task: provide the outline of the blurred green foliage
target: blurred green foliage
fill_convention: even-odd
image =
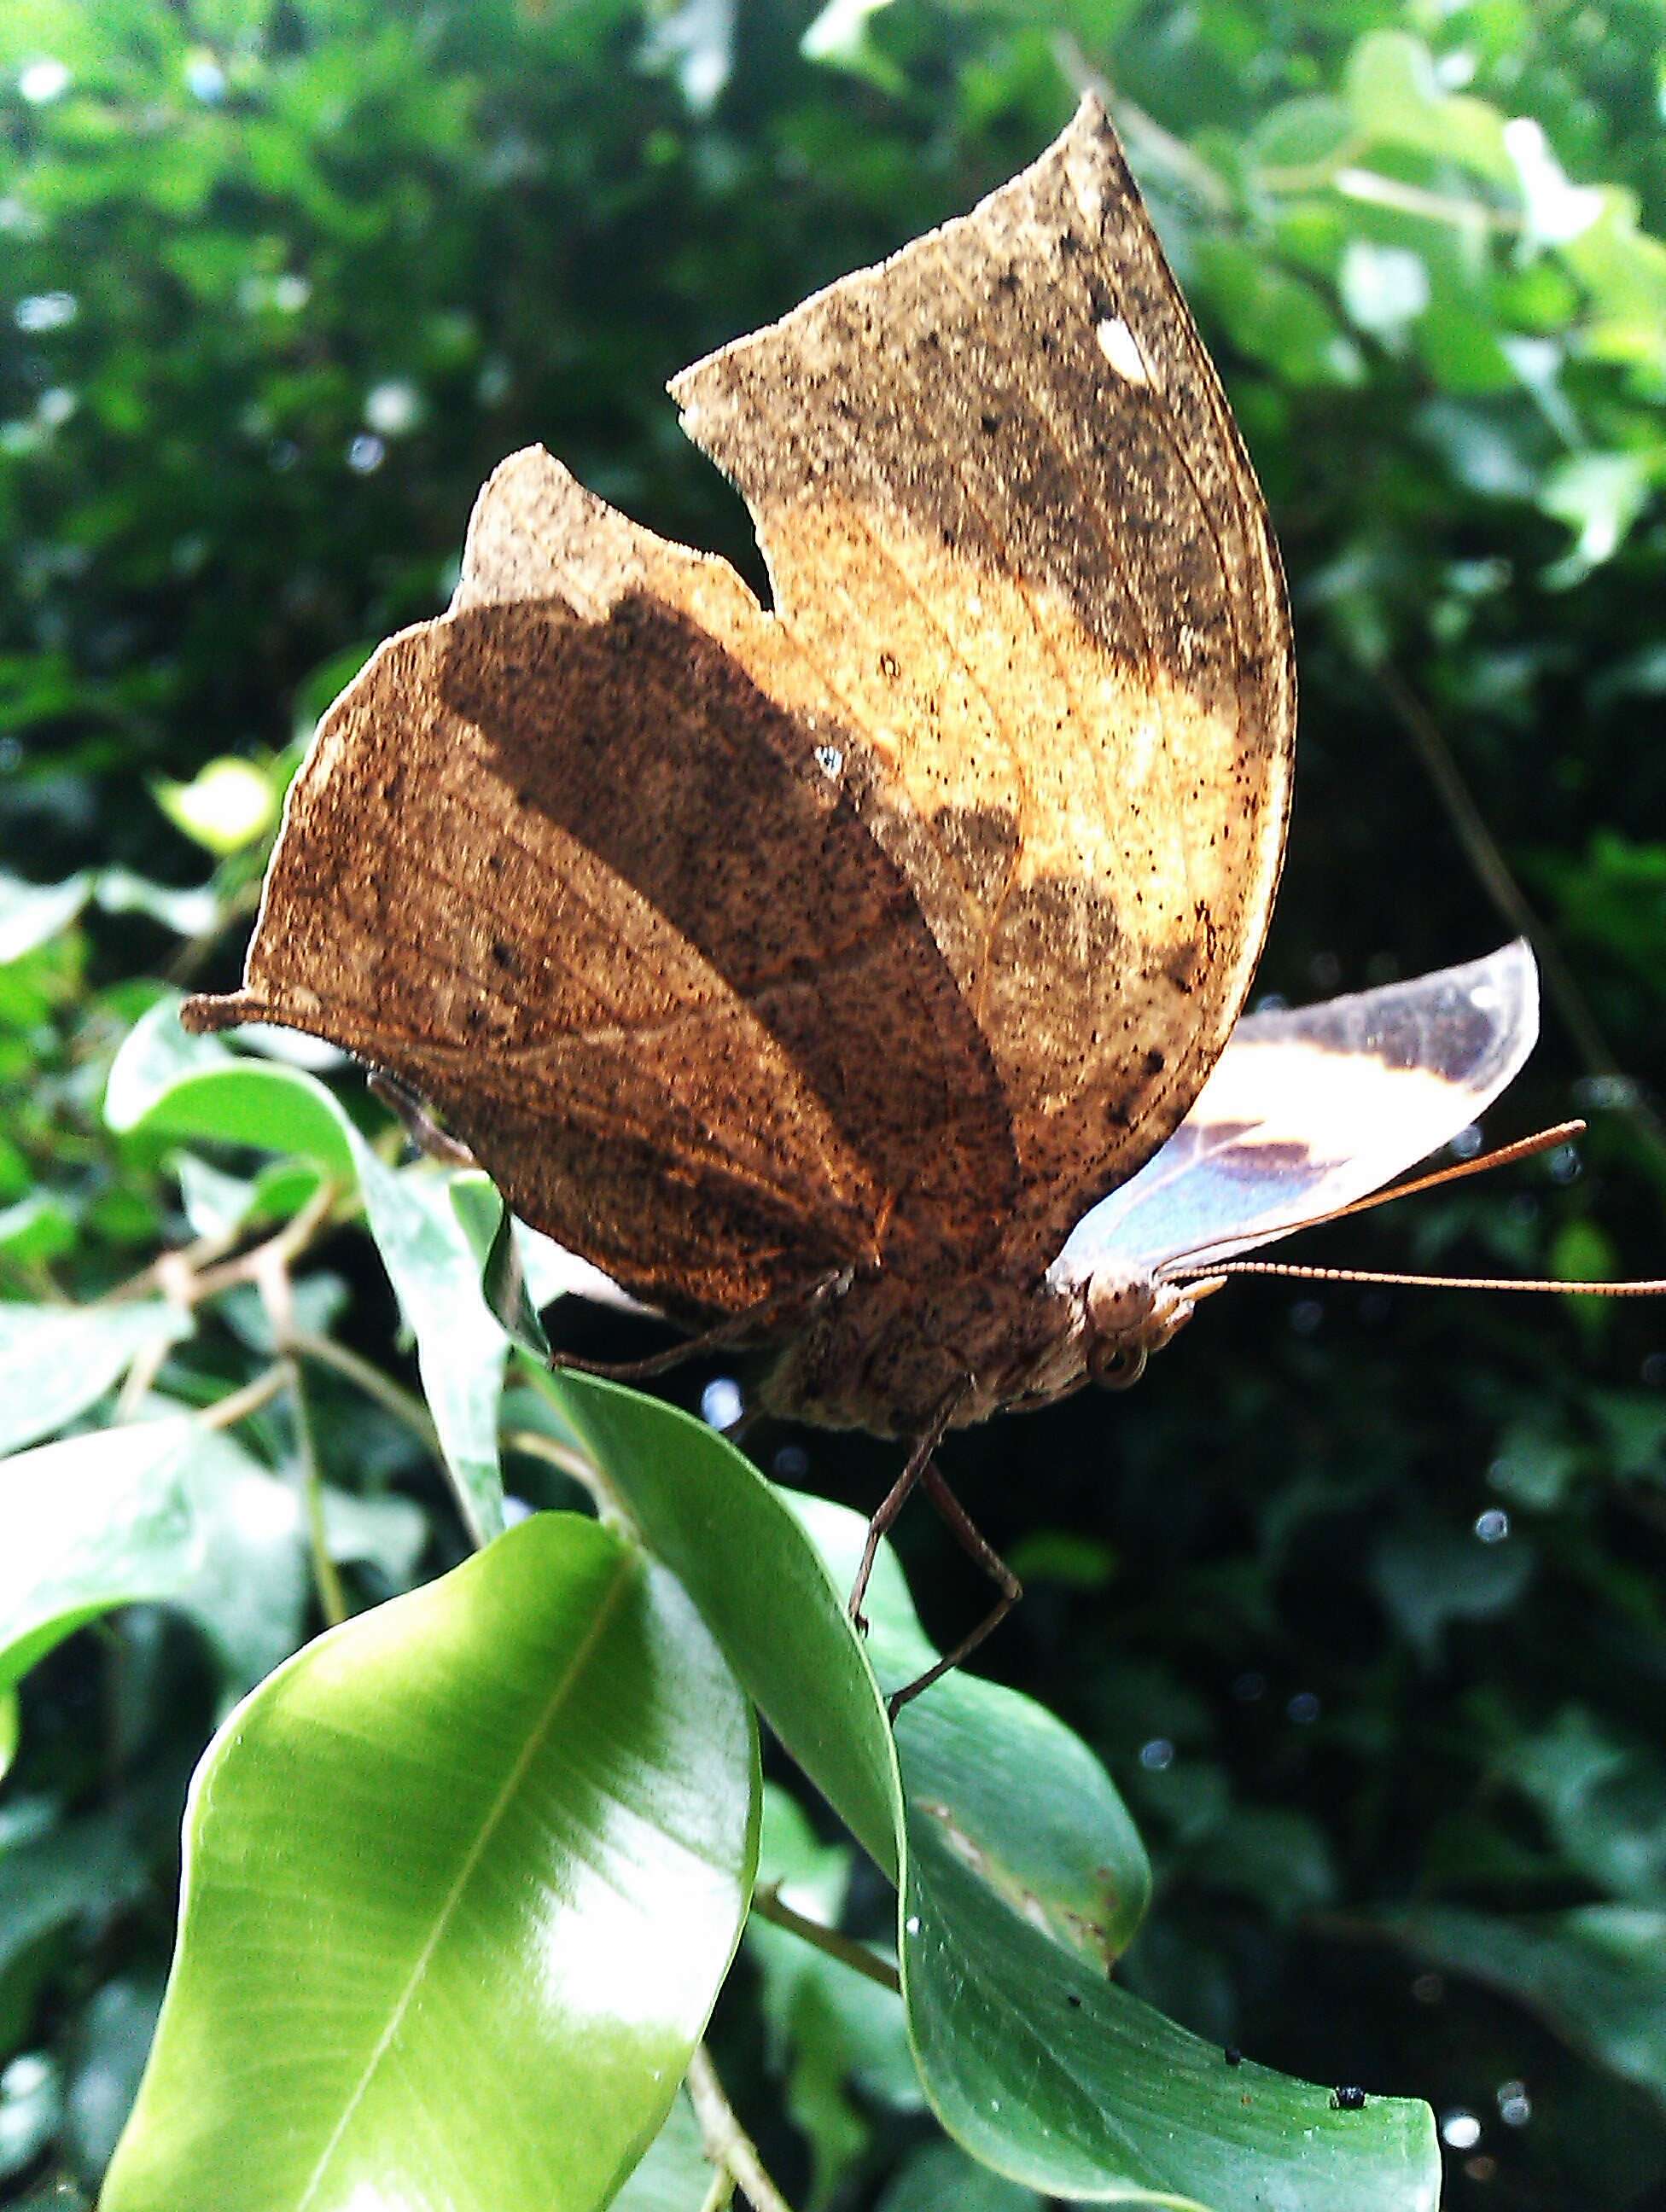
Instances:
[[[88,1302],[183,1243],[289,1220],[317,1184],[310,1170],[111,1130],[100,1110],[112,1054],[161,983],[230,977],[277,792],[321,707],[377,637],[444,604],[474,487],[504,453],[538,438],[640,520],[759,569],[738,503],[681,438],[660,386],[677,367],[971,201],[1040,149],[1086,81],[1104,86],[1274,503],[1296,603],[1304,705],[1291,857],[1261,988],[1304,998],[1472,955],[1536,915],[1551,987],[1545,1042],[1493,1133],[1589,1113],[1582,1153],[1327,1234],[1314,1257],[1526,1271],[1662,1273],[1666,1147],[1649,1099],[1666,1038],[1666,11],[1658,0],[1069,0],[643,5],[637,0],[8,0],[0,26],[0,1287],[20,1306]],[[1666,1341],[1651,1311],[1247,1284],[1211,1305],[1128,1401],[1083,1402],[958,1440],[949,1471],[1032,1588],[987,1662],[1067,1718],[1111,1765],[1151,1845],[1158,1894],[1123,1978],[1182,2021],[1306,2076],[1429,2098],[1449,2124],[1451,2204],[1644,2209],[1666,2201]],[[137,1608],[65,1645],[27,1680],[0,1834],[1,2194],[94,2185],[133,2085],[168,1953],[179,1800],[228,1676],[179,1614]],[[973,2202],[894,2085],[886,2053],[854,2065],[849,2019],[804,1999],[763,1948],[730,1989],[715,2045],[776,2170],[842,2203]],[[307,1329],[338,1351],[314,1380],[316,1439],[332,1490],[395,1516],[338,1547],[357,1604],[449,1565],[465,1542],[428,1450],[338,1357],[404,1381],[412,1358],[362,1239],[334,1236],[295,1283]],[[78,1352],[76,1422],[151,1402],[201,1403],[253,1375],[271,1340],[249,1285],[184,1346],[140,1327],[114,1366]],[[891,1458],[854,1439],[763,1433],[787,1475],[871,1507]],[[982,1593],[923,1516],[899,1538],[935,1632],[964,1623]],[[640,1347],[641,1330],[562,1310],[567,1337],[590,1352]],[[15,1317],[0,1352],[14,1401],[45,1372]],[[275,1417],[251,1441],[280,1473],[297,1445]]]

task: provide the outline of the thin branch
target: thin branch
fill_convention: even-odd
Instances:
[[[1117,92],[1108,76],[1091,62],[1075,36],[1067,31],[1055,35],[1052,47],[1056,65],[1078,94],[1092,90],[1114,117],[1122,137],[1137,149],[1142,145],[1151,159],[1182,183],[1213,215],[1225,216],[1231,209],[1231,193],[1224,179],[1189,143],[1175,136],[1134,101]]]
[[[799,1913],[781,1899],[778,1884],[770,1883],[754,1892],[751,1909],[761,1917],[782,1928],[895,1994],[900,1994],[901,1983],[897,1967],[866,1945]]]
[[[199,1426],[218,1431],[238,1422],[260,1410],[287,1387],[289,1377],[285,1364],[280,1360],[245,1386],[229,1393],[199,1410],[195,1416]]]
[[[415,1393],[406,1390],[368,1359],[330,1339],[303,1329],[292,1329],[288,1339],[289,1348],[301,1356],[335,1370],[414,1432],[437,1457],[441,1455],[437,1429],[424,1403]]]
[[[566,1474],[588,1491],[598,1504],[611,1509],[615,1504],[599,1468],[586,1455],[537,1430],[518,1429],[506,1433],[502,1440],[506,1449],[541,1460]]]
[[[769,2174],[754,2144],[745,2134],[727,2096],[704,2044],[695,2046],[685,2079],[708,2161],[731,2176],[757,2212],[792,2212],[792,2209]]]
[[[1450,748],[1432,714],[1390,665],[1377,671],[1388,704],[1410,738],[1478,881],[1508,925],[1531,943],[1544,977],[1546,988],[1584,1066],[1587,1076],[1608,1087],[1604,1101],[1626,1115],[1661,1170],[1666,1170],[1666,1129],[1635,1081],[1621,1069],[1568,963],[1517,881],[1470,791]]]
[[[326,1624],[333,1626],[347,1620],[350,1609],[340,1576],[328,1547],[324,1509],[322,1478],[306,1400],[304,1378],[299,1361],[289,1352],[281,1363],[289,1395],[307,1513],[315,1584]]]
[[[700,2212],[726,2212],[733,2199],[735,2187],[734,2177],[726,2170],[721,2168],[714,2171]]]

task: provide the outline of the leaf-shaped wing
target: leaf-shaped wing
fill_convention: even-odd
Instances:
[[[1262,501],[1222,392],[1102,111],[1091,97],[1043,159],[975,210],[683,374],[672,386],[690,433],[739,486],[755,518],[769,568],[777,621],[812,663],[894,799],[874,830],[897,859],[989,1046],[1010,1109],[1023,1186],[1008,1251],[1047,1259],[1088,1204],[1139,1166],[1179,1121],[1232,1027],[1259,951],[1281,858],[1294,714],[1292,655],[1281,575]]]

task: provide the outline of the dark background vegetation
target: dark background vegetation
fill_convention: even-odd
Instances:
[[[502,454],[541,439],[596,489],[656,529],[758,567],[739,504],[681,438],[660,386],[676,368],[967,204],[1035,155],[1087,81],[1101,82],[1239,414],[1275,514],[1296,604],[1304,706],[1291,854],[1258,991],[1312,998],[1487,951],[1532,910],[1553,980],[1541,1048],[1487,1133],[1588,1114],[1580,1150],[1313,1238],[1310,1257],[1493,1272],[1666,1273],[1666,1147],[1650,1103],[1666,1008],[1666,525],[1657,495],[1666,461],[1666,11],[1657,0],[1102,0],[651,7],[629,0],[7,0],[0,32],[0,846],[9,874],[44,884],[114,865],[213,900],[194,910],[129,884],[0,967],[0,1286],[9,1297],[92,1297],[188,1233],[159,1160],[105,1133],[97,1110],[108,1054],[163,976],[231,980],[262,848],[164,799],[224,755],[279,780],[322,704],[375,639],[444,604],[474,488]],[[986,1663],[1055,1706],[1104,1754],[1150,1840],[1160,1886],[1126,1976],[1178,2019],[1301,2075],[1427,2097],[1445,2121],[1455,2206],[1666,2205],[1666,1343],[1657,1309],[1247,1283],[1213,1303],[1137,1389],[957,1438],[948,1470],[1031,1589]],[[0,1798],[0,2057],[47,2052],[73,2091],[57,2142],[1,2168],[0,2195],[96,2171],[167,1961],[179,1790],[212,1721],[212,1694],[188,1632],[155,1621],[70,1644],[28,1686],[19,1764]],[[321,1392],[320,1439],[337,1480],[415,1498],[429,1516],[427,1571],[462,1547],[432,1464],[345,1385]],[[125,1856],[66,1881],[58,1911],[7,1872],[21,1838],[121,1791],[137,1809]],[[807,2168],[743,1974],[719,2015],[730,2080],[784,2179]],[[915,2124],[859,2094],[841,2150],[812,2065],[791,2102],[825,2137],[844,2204],[875,2202]],[[393,1311],[361,1239],[336,1237],[318,1279],[339,1339],[398,1372]],[[870,1508],[895,1455],[855,1440],[760,1431],[764,1462]],[[956,1632],[983,1594],[923,1512],[899,1536],[932,1627]],[[646,1347],[642,1329],[567,1313],[562,1329],[587,1349]]]

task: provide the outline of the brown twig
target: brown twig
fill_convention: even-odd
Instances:
[[[760,1917],[779,1926],[896,1995],[901,1992],[901,1979],[897,1967],[867,1945],[802,1915],[781,1900],[778,1884],[769,1883],[754,1892],[751,1908]]]
[[[200,1409],[194,1416],[200,1426],[214,1430],[224,1429],[253,1414],[272,1401],[287,1386],[288,1376],[281,1361],[268,1368],[258,1377]]]

